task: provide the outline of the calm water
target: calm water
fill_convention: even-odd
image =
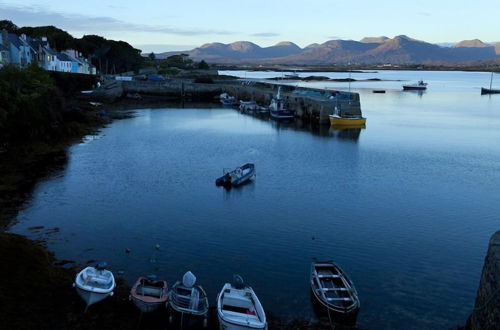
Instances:
[[[401,82],[368,82],[350,84],[352,89],[360,92],[364,115],[368,118],[366,130],[331,131],[323,127],[309,131],[300,124],[283,125],[241,114],[232,109],[168,109],[138,110],[135,118],[114,122],[97,135],[71,148],[68,167],[58,175],[38,185],[31,203],[19,216],[11,231],[36,238],[44,236],[57,257],[83,263],[91,259],[107,260],[115,271],[122,270],[129,282],[141,274],[155,272],[172,282],[188,270],[193,271],[214,302],[219,288],[235,273],[241,274],[256,291],[267,311],[281,317],[312,318],[308,278],[311,257],[334,258],[349,273],[359,292],[362,306],[358,321],[359,326],[374,328],[445,328],[464,323],[472,308],[489,237],[500,225],[500,96],[479,96],[479,87],[489,85],[489,74],[453,72],[385,72],[358,74],[368,78],[426,80],[430,83],[428,91],[422,94],[400,91]],[[255,182],[229,192],[216,187],[214,181],[224,167],[234,167],[247,162],[255,162],[257,171]],[[348,89],[348,84],[314,83],[318,86]],[[388,88],[388,94],[371,94],[371,88]],[[41,225],[46,229],[34,230],[28,228]],[[48,234],[54,226],[60,230]],[[257,77],[262,73],[246,73]]]

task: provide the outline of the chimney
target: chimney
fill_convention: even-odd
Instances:
[[[22,38],[25,42],[27,38],[26,35],[27,34],[21,34],[21,40]]]

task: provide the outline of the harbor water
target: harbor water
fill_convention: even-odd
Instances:
[[[154,273],[171,284],[189,270],[194,273],[214,304],[217,292],[237,272],[253,287],[267,312],[275,316],[288,319],[314,319],[309,289],[309,270],[312,257],[335,260],[347,272],[357,288],[362,303],[357,325],[369,328],[448,328],[463,324],[472,310],[489,236],[500,227],[500,95],[480,96],[480,87],[489,84],[489,73],[385,71],[352,73],[354,79],[383,79],[349,83],[327,82],[286,82],[291,84],[360,92],[363,115],[367,118],[366,128],[336,130],[300,122],[279,123],[215,106],[211,108],[173,108],[136,110],[133,118],[113,122],[99,133],[70,148],[68,164],[64,169],[37,185],[32,199],[19,214],[10,231],[45,241],[58,258],[83,263],[104,260],[131,284],[140,275]],[[257,176],[253,183],[229,191],[214,185],[224,168],[233,168],[248,162],[255,163]],[[402,92],[401,83],[422,79],[430,84],[425,92]],[[236,72],[243,78],[260,78],[281,75],[275,72]],[[348,78],[348,73],[317,73],[337,78]],[[386,89],[386,94],[373,94],[372,89]]]

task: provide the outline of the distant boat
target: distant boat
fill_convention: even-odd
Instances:
[[[279,119],[293,119],[294,117],[294,111],[286,108],[284,102],[284,101],[281,97],[281,86],[278,86],[278,91],[275,97],[274,96],[269,107],[270,114],[272,118]]]
[[[490,84],[489,89],[487,88],[481,88],[481,95],[488,94],[500,94],[500,90],[496,89],[492,89],[493,72],[491,72]]]
[[[256,176],[255,165],[252,163],[247,163],[229,172],[225,172],[224,175],[216,179],[216,186],[238,186],[248,181]]]
[[[421,80],[417,82],[419,83],[413,84],[411,84],[403,85],[403,90],[426,90],[428,84],[426,83],[422,80]]]
[[[182,281],[178,281],[173,285],[169,294],[169,297],[167,305],[175,312],[181,316],[181,321],[185,313],[188,317],[203,318],[203,327],[206,327],[208,323],[208,310],[209,306],[207,296],[205,291],[201,286],[196,284],[196,277],[189,271],[184,274]],[[174,314],[171,314],[169,318],[169,322],[172,323],[174,318]]]
[[[268,113],[269,111],[270,110],[266,107],[261,106],[259,105],[254,101],[244,101],[240,100],[240,103],[239,108],[241,112],[251,112]]]
[[[327,313],[334,319],[344,322],[355,323],[360,304],[357,292],[353,284],[346,274],[340,267],[331,260],[325,261],[314,260],[311,267],[310,281],[311,283],[311,290],[316,301],[325,308]]]
[[[231,96],[227,93],[221,93],[219,97],[220,101],[224,107],[233,107],[238,105],[239,103],[237,99],[233,96]]]
[[[241,330],[246,329],[267,329],[267,325],[266,316],[263,308],[253,289],[245,284],[240,275],[235,275],[232,283],[226,283],[217,297],[217,313],[221,329]]]
[[[366,123],[366,118],[362,117],[361,111],[359,114],[352,114],[346,111],[342,111],[341,107],[335,106],[332,114],[329,115],[330,123],[333,126],[364,126]]]
[[[98,302],[108,297],[113,295],[113,291],[116,286],[114,277],[111,271],[104,269],[108,266],[105,262],[101,262],[94,267],[87,267],[77,274],[73,285],[80,296],[85,302],[88,308],[89,306]]]
[[[130,294],[130,298],[133,302],[139,309],[142,312],[152,312],[156,310],[161,306],[166,303],[168,296],[168,286],[166,281],[158,280],[153,276],[146,277],[140,277],[136,282],[132,288]]]
[[[384,90],[373,90],[373,93],[386,93],[386,91]]]

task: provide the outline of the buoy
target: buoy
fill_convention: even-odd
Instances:
[[[131,252],[131,249],[130,248],[126,248],[125,251],[127,254]]]
[[[160,245],[158,244],[156,244],[155,247],[158,251],[160,249]]]

